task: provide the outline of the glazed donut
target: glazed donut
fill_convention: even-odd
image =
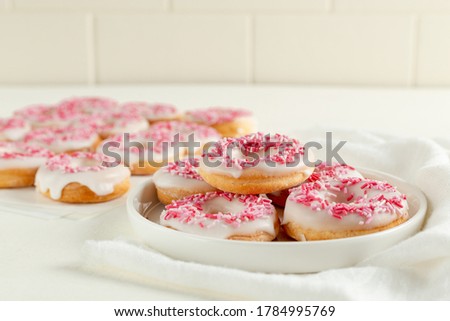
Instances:
[[[356,236],[384,230],[400,224],[408,219],[408,204],[405,195],[400,193],[396,188],[385,182],[354,177],[313,181],[315,182],[305,183],[296,188],[292,189],[286,203],[283,221],[284,228],[288,235],[297,240],[323,240]]]
[[[129,167],[133,175],[149,175],[153,174],[160,168],[175,160],[178,160],[185,156],[186,148],[176,148],[171,144],[173,137],[169,132],[157,131],[150,129],[128,135],[129,144],[125,143],[125,135],[117,135],[102,142],[97,151],[108,156],[119,159]]]
[[[79,115],[108,114],[107,113],[117,112],[119,106],[118,102],[114,100],[109,98],[99,97],[74,97],[62,101],[58,104],[57,109],[60,114]]]
[[[0,141],[17,141],[23,139],[26,133],[30,131],[31,127],[25,120],[18,118],[4,118],[0,120]]]
[[[261,133],[256,133],[238,138],[223,138],[215,144],[204,154],[200,163],[199,173],[206,182],[220,190],[242,194],[265,194],[292,187],[301,183],[310,176],[314,168],[307,166],[304,162],[304,147],[296,140],[280,134],[268,135]]]
[[[45,105],[42,104],[38,105],[31,105],[14,112],[14,116],[26,120],[30,124],[32,128],[37,129],[35,128],[59,127],[69,125],[70,121],[68,115],[59,113],[55,105]]]
[[[210,127],[191,122],[181,121],[162,121],[152,125],[152,130],[156,132],[163,132],[175,138],[175,135],[179,134],[180,141],[185,142],[189,142],[190,135],[192,135],[192,138],[195,143],[198,143],[197,146],[191,146],[194,148],[188,148],[188,157],[195,157],[196,155],[200,155],[205,145],[212,142],[216,142],[220,138],[220,134],[214,129]]]
[[[130,112],[139,114],[145,118],[151,124],[161,121],[165,121],[176,120],[180,118],[180,115],[175,106],[170,104],[160,103],[136,102],[126,102],[121,105],[121,109],[125,111],[130,111]]]
[[[194,234],[210,237],[234,240],[253,241],[271,241],[276,238],[279,226],[278,220],[275,209],[271,203],[271,201],[263,196],[253,195],[241,195],[219,191],[189,196],[183,199],[175,201],[166,206],[160,217],[160,224],[167,227],[184,232]]]
[[[70,153],[78,151],[92,151],[96,149],[100,142],[100,140],[95,129],[91,127],[87,127],[67,126],[69,127],[49,128],[44,128],[36,129],[26,134],[23,140],[27,143],[44,147],[56,153]]]
[[[223,137],[238,137],[256,132],[256,122],[250,111],[242,109],[219,107],[211,107],[211,108],[188,111],[185,116],[186,120],[195,122],[212,127],[218,131]]]
[[[318,180],[329,179],[340,179],[347,178],[351,177],[364,178],[359,171],[357,171],[354,167],[344,164],[335,163],[331,165],[327,165],[326,163],[321,163],[320,165],[316,166],[313,173],[308,178],[305,182],[313,182]],[[286,189],[270,193],[266,195],[271,199],[273,203],[279,206],[284,207],[290,192],[288,191],[291,189]]]
[[[139,131],[148,129],[149,125],[147,121],[140,115],[135,113],[124,112],[115,112],[106,114],[99,134],[104,140],[108,137],[120,134],[127,133],[135,133]]]
[[[78,152],[71,154],[63,154],[57,155],[51,158],[42,166],[37,170],[35,184],[38,191],[47,197],[61,202],[72,203],[95,203],[108,201],[119,197],[127,192],[129,188],[129,182],[130,172],[126,167],[103,155],[92,153]]]
[[[204,181],[198,173],[197,169],[199,165],[199,159],[192,158],[170,163],[156,172],[153,176],[153,180],[155,184],[159,200],[164,204],[168,204],[175,200],[181,199],[194,194],[204,194],[208,192],[216,191],[216,189]]]
[[[37,169],[46,162],[48,158],[52,157],[53,153],[47,149],[28,145],[20,142],[0,142],[0,188],[9,188],[33,186]]]

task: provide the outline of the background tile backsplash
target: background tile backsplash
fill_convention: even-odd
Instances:
[[[281,83],[321,85],[430,86],[450,86],[450,0],[0,0],[0,84],[87,84],[172,82]]]

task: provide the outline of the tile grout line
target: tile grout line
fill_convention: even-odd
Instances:
[[[6,10],[10,11],[14,9],[14,7],[13,0],[5,0],[4,7]]]
[[[326,11],[328,14],[332,14],[336,13],[335,6],[335,0],[328,0],[327,5]]]
[[[87,85],[95,85],[97,81],[96,47],[96,41],[95,30],[96,32],[95,23],[95,17],[93,13],[87,13],[86,17],[87,49]]]
[[[174,9],[173,11],[173,4],[172,0],[164,0],[164,12],[167,13],[173,13]]]
[[[247,83],[251,84],[255,84],[255,55],[256,49],[255,51],[256,39],[256,26],[255,28],[256,21],[255,14],[250,14],[247,18],[247,58],[246,58],[248,66],[247,67]]]
[[[412,25],[411,45],[411,49],[410,60],[411,60],[408,81],[408,86],[416,87],[418,83],[418,57],[419,53],[420,31],[420,17],[414,14]]]

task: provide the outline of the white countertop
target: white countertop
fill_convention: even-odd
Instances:
[[[51,103],[70,96],[89,95],[110,96],[122,101],[141,99],[152,101],[172,102],[183,109],[217,105],[242,106],[253,110],[258,118],[260,130],[281,132],[301,128],[320,127],[325,129],[337,127],[344,127],[373,130],[398,135],[450,138],[450,90],[372,89],[326,88],[255,86],[166,86],[71,87],[32,87],[20,88],[16,87],[0,88],[0,116],[9,116],[13,110],[32,103]],[[109,239],[121,237],[133,237],[133,233],[128,223],[124,207],[90,219],[78,221],[64,219],[44,220],[0,211],[0,300],[155,300],[199,299],[191,295],[158,289],[158,286],[140,285],[91,274],[78,269],[82,261],[81,252],[84,241],[94,239]]]

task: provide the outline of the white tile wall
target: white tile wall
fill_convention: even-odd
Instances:
[[[0,84],[157,82],[232,82],[241,83],[262,82],[316,84],[409,86],[450,85],[450,15],[450,0],[0,0]]]
[[[86,16],[81,14],[8,14],[0,13],[0,83],[9,84],[36,83],[84,83],[88,81],[88,72],[86,28]]]
[[[356,83],[366,85],[407,85],[411,62],[410,53],[412,46],[412,19],[408,17],[368,16],[303,16],[270,15],[258,17],[256,21],[255,60],[255,78],[257,82],[274,82],[329,84],[352,84]]]
[[[324,12],[330,9],[330,0],[173,0],[173,8],[175,11],[216,12],[222,13],[233,12],[295,12]]]
[[[100,83],[119,82],[160,82],[183,81],[206,82],[210,81],[231,82],[246,82],[248,78],[248,20],[245,16],[193,15],[100,15],[97,22],[98,66],[98,79]]]
[[[442,15],[438,16],[425,16],[421,18],[420,25],[419,40],[421,44],[418,54],[418,67],[417,71],[418,81],[417,79],[418,85],[450,85],[450,15]]]
[[[167,0],[14,0],[14,8],[21,10],[21,9],[28,10],[65,10],[63,11],[69,10],[82,11],[86,10],[93,11],[138,11],[142,10],[161,11],[165,10]]]
[[[335,2],[334,8],[338,12],[349,12],[388,13],[412,13],[435,12],[450,11],[450,0],[334,0]]]

